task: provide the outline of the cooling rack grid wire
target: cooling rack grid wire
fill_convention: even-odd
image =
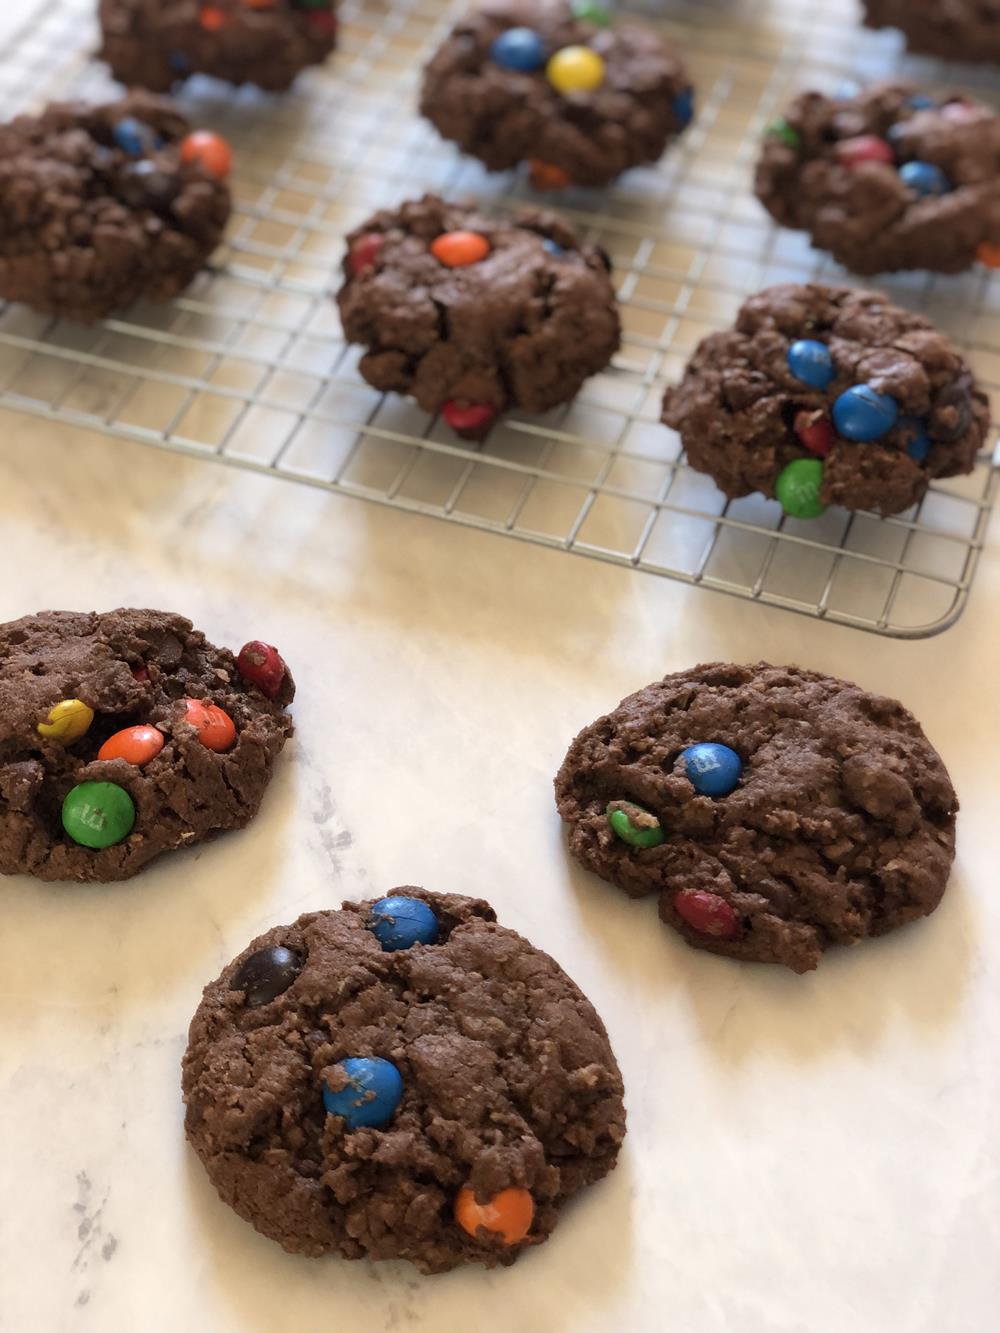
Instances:
[[[952,625],[965,606],[986,529],[998,475],[985,455],[972,476],[936,485],[918,508],[890,520],[835,509],[809,523],[785,518],[776,503],[757,496],[727,503],[711,482],[688,467],[675,435],[657,423],[662,393],[702,336],[729,323],[745,296],[770,282],[845,278],[800,236],[775,230],[752,197],[750,182],[760,133],[797,85],[906,73],[937,84],[963,83],[990,98],[989,73],[902,58],[897,36],[860,30],[854,0],[768,0],[741,6],[727,0],[622,5],[658,25],[684,48],[698,89],[697,123],[656,168],[634,172],[607,193],[571,191],[555,204],[613,257],[626,334],[613,368],[591,380],[575,403],[539,418],[513,414],[479,447],[466,446],[406,401],[372,391],[357,374],[357,350],[345,346],[333,302],[345,232],[374,209],[432,189],[504,212],[535,199],[523,175],[491,177],[438,139],[414,112],[420,68],[468,0],[341,0],[341,48],[325,69],[309,71],[283,99],[194,79],[179,98],[193,120],[226,134],[236,148],[235,217],[214,262],[181,299],[165,307],[141,305],[92,329],[45,318],[20,307],[0,306],[0,406],[104,431],[119,438],[394,506],[888,635],[920,638]],[[102,97],[114,91],[102,67],[88,58],[96,43],[92,0],[56,0],[40,9],[0,57],[0,113],[4,118],[58,96]],[[1000,417],[1000,278],[981,271],[957,279],[908,274],[880,284],[894,300],[925,311],[963,347]]]

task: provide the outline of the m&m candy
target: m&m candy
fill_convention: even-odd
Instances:
[[[685,749],[681,755],[689,781],[700,795],[719,797],[730,794],[738,785],[742,772],[742,762],[739,755],[730,747],[716,742],[700,742]]]
[[[273,946],[256,951],[245,960],[232,978],[231,989],[244,991],[246,1007],[255,1008],[270,1002],[289,988],[302,969],[303,959],[299,954],[283,946]]]
[[[150,678],[149,671],[144,663],[139,663],[131,668],[131,673],[133,677],[137,682],[142,683],[148,682]]]
[[[581,21],[589,22],[598,27],[605,28],[611,26],[611,17],[608,11],[602,6],[589,0],[573,0],[572,9],[574,17]]]
[[[797,340],[790,345],[787,355],[787,363],[791,374],[798,380],[813,388],[823,390],[835,377],[835,370],[829,349],[825,344],[816,340]]]
[[[247,642],[242,648],[237,657],[237,669],[241,677],[250,684],[255,685],[268,700],[273,700],[279,693],[287,671],[286,665],[275,647],[258,640]]]
[[[121,730],[113,734],[99,749],[97,758],[102,761],[121,759],[128,763],[141,767],[148,763],[160,753],[164,744],[164,735],[156,727],[146,724],[139,724]]]
[[[496,408],[485,404],[475,404],[463,405],[452,399],[442,405],[441,414],[446,424],[458,433],[475,438],[485,434],[497,416]]]
[[[913,417],[899,419],[898,428],[903,437],[908,456],[916,462],[921,463],[925,461],[931,449],[931,441],[926,424],[920,419]]]
[[[470,266],[481,261],[487,257],[491,248],[489,241],[481,234],[469,231],[446,232],[437,237],[430,246],[431,252],[438,261],[447,267],[463,267]]]
[[[880,393],[869,385],[857,385],[839,395],[833,404],[833,420],[837,433],[851,441],[864,443],[879,439],[892,429],[897,419],[898,408],[894,399],[888,395]]]
[[[84,735],[92,724],[94,717],[94,711],[80,699],[69,699],[60,701],[51,708],[45,721],[36,724],[38,733],[46,739],[61,744],[70,744]]]
[[[888,141],[873,135],[862,135],[839,141],[835,147],[836,155],[843,164],[853,168],[868,163],[892,164],[895,160],[894,152]]]
[[[694,89],[689,87],[675,97],[672,104],[673,114],[678,123],[680,129],[684,129],[690,124],[694,114]]]
[[[226,12],[216,6],[204,6],[199,10],[198,21],[204,31],[213,32],[221,30],[228,21]]]
[[[103,849],[121,842],[130,833],[135,821],[135,806],[129,793],[119,785],[110,782],[88,781],[74,786],[67,794],[62,804],[61,817],[64,830],[74,842],[92,849]]]
[[[349,253],[348,262],[352,273],[357,276],[373,267],[384,244],[385,238],[381,233],[373,232],[362,235],[354,242]]]
[[[803,409],[795,414],[793,425],[797,438],[810,452],[818,457],[825,457],[832,449],[836,441],[836,436],[830,421],[821,410],[809,410]]]
[[[554,258],[562,258],[567,254],[566,250],[551,238],[546,237],[542,241],[542,245],[548,254]]]
[[[697,932],[721,939],[734,939],[742,933],[739,918],[734,908],[721,896],[707,891],[697,890],[681,890],[673,900],[674,909],[683,920]]]
[[[366,924],[387,953],[410,948],[417,943],[429,945],[437,941],[439,930],[438,920],[432,909],[422,900],[402,895],[394,895],[378,901],[372,906]]]
[[[602,57],[587,46],[565,46],[551,57],[546,67],[547,78],[552,86],[563,95],[592,92],[603,84],[605,76],[605,65]]]
[[[785,146],[795,149],[801,144],[801,136],[783,118],[779,118],[769,124],[766,132],[769,136],[778,138]]]
[[[393,1116],[402,1098],[404,1089],[402,1078],[396,1066],[390,1061],[377,1057],[367,1058],[348,1058],[340,1061],[337,1067],[347,1076],[345,1085],[335,1091],[324,1084],[323,1093],[324,1106],[328,1113],[343,1117],[349,1130],[365,1127],[377,1128],[386,1124]]]
[[[925,94],[919,93],[909,96],[906,100],[906,104],[910,109],[920,111],[918,110],[933,109],[936,105],[936,101],[932,96]]]
[[[984,108],[976,104],[959,100],[947,103],[941,109],[941,116],[946,120],[956,124],[966,123],[982,118],[984,114]]]
[[[211,175],[221,179],[230,173],[232,162],[232,151],[226,140],[211,131],[203,130],[196,130],[185,136],[180,145],[180,159],[182,163],[189,164],[198,163]]]
[[[952,187],[947,175],[937,166],[926,161],[914,160],[906,163],[899,170],[900,179],[911,189],[922,197],[937,196],[950,192]]]
[[[126,164],[121,174],[119,189],[120,197],[127,203],[134,207],[166,208],[178,194],[178,181],[174,174],[161,168],[152,160],[142,159]]]
[[[161,141],[151,127],[132,117],[124,117],[114,125],[112,132],[116,145],[124,152],[131,156],[141,157],[160,145]]]
[[[569,173],[560,167],[537,159],[532,159],[529,163],[529,177],[532,187],[541,192],[552,192],[566,189],[573,183]]]
[[[795,459],[782,470],[775,483],[776,496],[785,512],[791,517],[804,519],[818,517],[824,513],[826,507],[819,498],[823,477],[823,463],[817,459]]]
[[[516,1245],[529,1234],[534,1215],[534,1203],[531,1195],[525,1188],[511,1187],[501,1191],[483,1203],[478,1202],[471,1187],[463,1185],[456,1197],[454,1207],[455,1218],[460,1227],[475,1239],[482,1229],[506,1245]]]
[[[979,262],[990,268],[1000,268],[1000,243],[994,244],[995,243],[984,242],[977,248],[976,255]]]
[[[522,72],[531,72],[539,69],[545,64],[546,52],[544,43],[539,33],[529,27],[513,27],[500,34],[491,45],[490,52],[491,59],[501,67]]]
[[[616,836],[631,846],[640,849],[650,849],[663,843],[666,835],[658,818],[633,802],[625,801],[617,801],[609,804],[606,811],[609,825]]]
[[[188,698],[180,701],[184,711],[184,720],[197,729],[199,741],[207,748],[216,752],[223,752],[231,748],[236,740],[236,731],[234,723],[227,713],[219,707],[193,698]]]

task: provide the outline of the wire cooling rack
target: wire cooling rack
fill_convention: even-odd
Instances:
[[[475,0],[341,0],[341,48],[325,69],[310,71],[281,99],[194,79],[179,98],[194,122],[220,130],[236,147],[235,216],[214,262],[181,299],[166,307],[140,305],[94,329],[48,319],[20,307],[0,305],[0,405],[138,442],[534,542],[888,635],[922,637],[952,625],[966,604],[996,487],[996,471],[984,456],[973,475],[935,486],[918,508],[890,520],[833,509],[810,523],[785,518],[776,502],[756,496],[728,503],[709,479],[689,469],[676,436],[658,423],[662,391],[706,332],[728,325],[745,296],[771,282],[845,278],[798,235],[775,230],[753,199],[750,184],[760,133],[798,84],[808,79],[826,85],[906,71],[932,83],[962,83],[989,97],[989,70],[959,70],[901,57],[898,37],[860,30],[854,0],[702,0],[624,5],[659,25],[686,53],[699,91],[697,123],[655,169],[635,171],[608,193],[573,191],[554,202],[613,257],[626,334],[613,368],[590,381],[575,403],[539,418],[512,414],[478,447],[464,445],[407,401],[371,391],[356,372],[358,352],[344,344],[333,301],[345,232],[373,210],[430,189],[505,211],[534,198],[523,174],[492,178],[444,144],[413,112],[420,69],[456,15]],[[5,117],[58,96],[104,97],[114,88],[89,55],[96,43],[92,0],[56,0],[38,11],[0,59],[0,111]],[[882,284],[898,302],[924,310],[962,345],[1000,414],[1000,279],[980,272],[953,280],[911,274]]]

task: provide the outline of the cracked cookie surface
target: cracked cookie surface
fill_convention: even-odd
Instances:
[[[378,213],[349,236],[343,283],[337,298],[346,337],[366,348],[359,367],[364,378],[377,389],[411,395],[426,412],[437,412],[449,403],[476,405],[494,414],[512,406],[537,414],[572,399],[588,377],[606,368],[620,343],[620,322],[606,257],[595,247],[579,245],[574,231],[553,212],[525,209],[508,221],[491,219],[473,209],[429,197]],[[439,261],[433,248],[442,237],[455,235],[477,237],[484,257],[457,267]]]
[[[0,873],[24,872],[44,880],[110,881],[130,878],[164,851],[197,843],[248,823],[257,812],[276,759],[293,727],[285,709],[295,692],[288,670],[271,699],[241,678],[232,652],[212,646],[183,616],[151,610],[121,609],[103,614],[48,611],[0,625]],[[61,820],[62,805],[73,788],[86,783],[109,783],[124,791],[134,807],[134,823],[125,838],[104,848],[81,845],[69,836]],[[210,749],[187,717],[187,698],[221,708],[235,726],[235,737],[223,752]],[[121,757],[100,761],[98,751],[121,730],[141,725],[152,729],[158,750],[140,765]],[[47,719],[65,701],[76,706],[85,730],[58,738]]]
[[[817,92],[802,92],[769,129],[756,172],[756,195],[780,224],[809,232],[815,248],[829,251],[844,266],[862,276],[906,268],[952,273],[966,270],[978,261],[994,266],[1000,262],[1000,116],[991,108],[959,94],[935,97],[906,82],[878,85],[849,97],[829,97]]]
[[[886,933],[933,911],[942,898],[953,858],[957,799],[943,763],[910,713],[898,701],[866,692],[853,684],[803,669],[758,665],[707,664],[668,677],[624,699],[615,710],[583,730],[572,744],[555,782],[558,809],[568,828],[569,850],[582,864],[635,898],[657,894],[661,919],[693,946],[742,960],[783,964],[800,973],[815,967],[827,948]],[[685,750],[705,743],[729,748],[738,758],[739,780],[725,795],[710,797],[697,791],[698,771],[687,768]],[[650,818],[662,830],[655,845],[632,845],[615,832],[608,811],[642,811],[625,832],[639,843]]]
[[[782,498],[784,477],[795,478],[803,460],[814,472],[810,490],[816,506],[797,515],[810,518],[832,504],[891,515],[920,501],[933,479],[971,472],[990,425],[989,403],[957,349],[923,316],[894,306],[880,293],[858,289],[792,284],[766,289],[742,305],[733,330],[711,334],[698,345],[678,386],[666,390],[662,420],[680,433],[692,467],[708,474],[731,499],[757,491]],[[859,414],[863,423],[874,420],[874,438],[856,438]],[[797,507],[787,495],[782,501],[793,515]]]
[[[21,116],[0,127],[0,298],[25,303],[38,311],[92,322],[142,297],[163,303],[185,290],[220,241],[230,210],[230,190],[198,160],[186,160],[181,145],[191,126],[169,100],[134,91],[117,102],[96,106],[79,103],[52,103],[38,116]],[[117,139],[124,125],[132,136],[148,140],[141,157],[123,149]]]
[[[549,1235],[566,1200],[613,1169],[625,1130],[622,1081],[602,1023],[589,1001],[552,958],[499,924],[486,901],[407,888],[392,891],[427,904],[437,919],[437,940],[387,952],[370,926],[372,902],[345,903],[342,910],[311,913],[260,936],[207,987],[191,1026],[183,1068],[187,1136],[222,1198],[257,1229],[294,1253],[408,1260],[429,1274],[463,1263],[508,1264]],[[356,1127],[325,1109],[324,1087],[336,1084],[339,1061],[373,1057],[396,1065],[402,1092],[387,1124]],[[507,1245],[487,1231],[469,1232],[456,1222],[456,1197],[465,1189],[484,1201],[508,1191],[528,1192],[534,1205],[529,1231]],[[271,958],[276,950],[294,961],[264,997],[239,986],[251,958]]]

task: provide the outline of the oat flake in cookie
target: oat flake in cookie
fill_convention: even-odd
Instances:
[[[411,395],[426,412],[439,413],[463,438],[481,438],[499,414],[510,407],[538,414],[572,399],[588,377],[606,368],[620,344],[620,321],[607,258],[597,247],[581,245],[571,227],[552,212],[524,209],[509,220],[493,220],[471,208],[428,196],[376,214],[349,236],[343,283],[337,298],[346,338],[367,348],[359,366],[365,380],[379,390]]]
[[[761,292],[743,304],[732,331],[714,333],[701,342],[687,366],[682,382],[664,395],[663,422],[680,432],[691,466],[710,475],[732,499],[755,491],[777,497],[791,518],[812,518],[830,504],[894,515],[920,500],[933,479],[970,472],[989,431],[989,406],[962,357],[925,317],[896,307],[878,292],[816,285],[782,285]]]
[[[605,186],[630,167],[659,160],[669,140],[686,128],[693,116],[693,89],[680,59],[656,33],[640,25],[614,22],[599,4],[553,0],[490,0],[458,22],[426,69],[420,109],[442,135],[495,171],[507,170],[526,160],[532,163],[533,184],[543,189]]]
[[[866,24],[874,28],[891,27],[903,30],[909,50],[947,60],[1000,63],[1000,0],[863,0]]]
[[[291,1252],[373,1259],[406,1259],[428,1274],[463,1264],[506,1265],[550,1234],[566,1201],[613,1169],[625,1131],[622,1080],[603,1025],[591,1004],[552,958],[500,924],[486,901],[404,887],[379,902],[345,903],[342,910],[311,913],[259,937],[207,987],[191,1025],[183,1072],[187,1135],[222,1198],[252,1225]]]
[[[989,267],[1000,267],[1000,115],[987,106],[957,94],[935,97],[905,82],[880,85],[848,97],[829,97],[817,92],[802,93],[768,129],[756,176],[756,195],[776,220],[786,226],[809,232],[815,247],[828,251],[846,267],[861,275],[908,268],[960,273],[978,261]]]
[[[164,851],[194,844],[248,823],[258,810],[277,757],[293,728],[286,708],[295,693],[292,678],[273,647],[254,640],[236,657],[227,649],[216,648],[182,616],[152,610],[120,609],[106,614],[45,611],[0,626],[0,873],[27,873],[44,880],[109,881],[128,879]]]
[[[743,960],[783,964],[799,973],[816,967],[826,948],[884,934],[933,911],[942,898],[954,854],[956,797],[943,763],[910,713],[895,700],[868,693],[854,684],[800,669],[712,664],[676,673],[632,695],[576,737],[556,779],[556,798],[573,854],[582,864],[635,898],[657,894],[660,917],[695,947]]]
[[[337,44],[334,0],[197,0],[100,0],[99,11],[102,39],[99,58],[107,62],[115,78],[124,84],[162,91],[198,72],[235,84],[251,83],[269,91],[285,91],[304,68],[322,63]]]
[[[170,300],[186,288],[218,244],[230,212],[230,193],[222,178],[229,171],[230,151],[222,139],[205,131],[194,131],[169,100],[135,91],[117,102],[93,107],[82,103],[50,104],[39,117],[24,115],[0,127],[0,296],[43,312],[91,322],[142,298],[160,302]]]

